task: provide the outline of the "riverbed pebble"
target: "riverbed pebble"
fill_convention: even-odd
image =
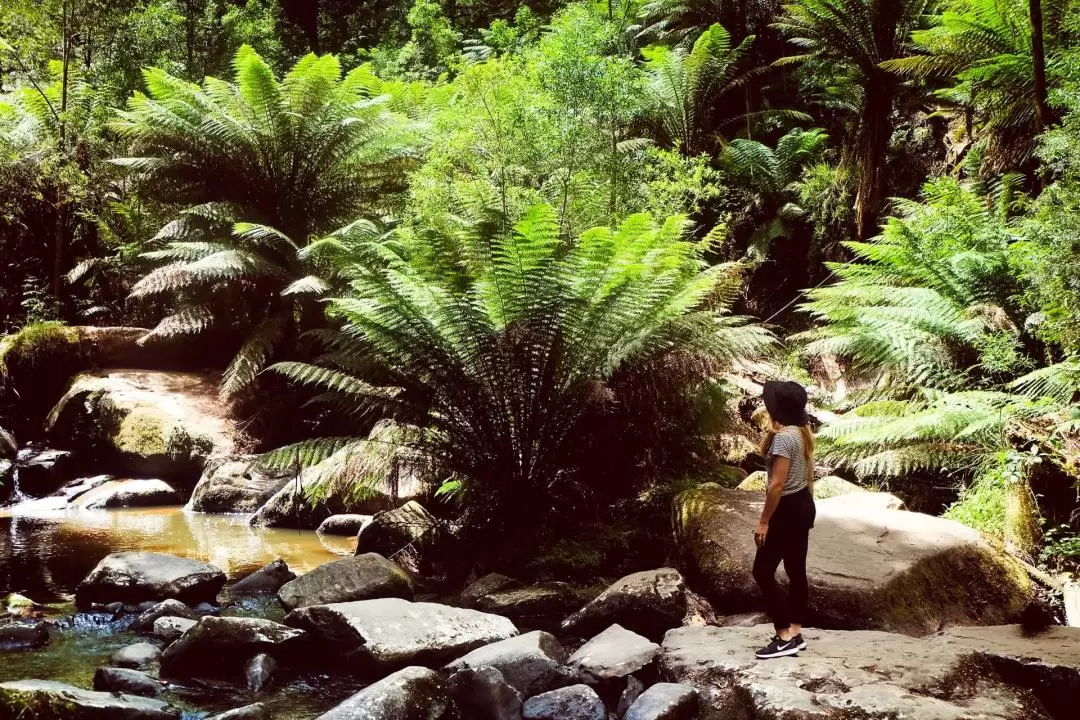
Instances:
[[[141,669],[150,666],[160,659],[162,652],[158,646],[145,642],[131,645],[115,652],[110,659],[110,664],[115,667],[134,669]]]

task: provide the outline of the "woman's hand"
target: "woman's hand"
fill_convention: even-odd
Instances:
[[[769,524],[764,521],[760,521],[754,534],[756,544],[758,548],[761,548],[765,543],[769,528]]]

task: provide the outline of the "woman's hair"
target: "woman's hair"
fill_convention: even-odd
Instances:
[[[812,431],[808,425],[795,425],[799,430],[802,442],[803,452],[806,463],[807,485],[812,488],[814,480],[814,469],[813,456],[815,444],[815,440]],[[763,457],[768,458],[771,451],[772,444],[777,434],[777,431],[770,429],[763,441],[760,452]]]

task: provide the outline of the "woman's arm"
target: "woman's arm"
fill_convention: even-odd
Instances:
[[[779,503],[787,478],[790,465],[789,458],[779,455],[774,455],[766,495],[766,499],[755,537],[758,547],[763,546],[768,531],[769,523]]]

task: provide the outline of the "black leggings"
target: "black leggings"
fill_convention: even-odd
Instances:
[[[753,575],[764,596],[768,611],[778,631],[788,628],[793,623],[802,625],[806,612],[809,591],[806,567],[809,537],[809,531],[813,527],[816,516],[816,506],[808,488],[782,498],[770,521],[765,543],[757,552],[753,569]],[[790,599],[776,582],[775,573],[782,560],[789,580]]]

